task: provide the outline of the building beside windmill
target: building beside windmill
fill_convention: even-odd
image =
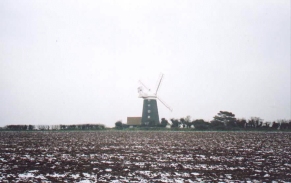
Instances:
[[[143,98],[143,106],[142,113],[141,124],[144,126],[152,125],[156,125],[160,124],[159,117],[159,115],[157,103],[157,99],[171,111],[172,111],[172,109],[162,101],[160,97],[157,96],[157,93],[159,89],[161,82],[163,78],[163,74],[162,73],[158,82],[158,85],[154,93],[151,93],[151,90],[147,87],[140,81],[139,82],[144,86],[141,86],[138,88],[139,98]],[[145,92],[143,88],[143,87],[148,91]]]
[[[127,125],[134,126],[140,126],[141,125],[142,117],[127,117]]]

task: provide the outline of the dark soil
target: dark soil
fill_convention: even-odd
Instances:
[[[258,181],[269,182],[275,180],[280,181],[291,181],[291,133],[232,132],[120,132],[112,132],[0,132],[0,182],[127,182],[219,182]]]

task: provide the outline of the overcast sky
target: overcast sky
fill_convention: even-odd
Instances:
[[[173,108],[172,112],[158,102],[160,118],[180,118],[189,115],[194,119],[212,120],[217,113],[222,110],[233,112],[239,118],[259,117],[267,121],[291,118],[290,113],[290,4],[290,0],[239,0],[175,1],[171,0],[159,1],[118,1],[44,1],[0,0],[0,126],[11,124],[62,124],[101,123],[112,127],[116,121],[121,119],[125,124],[127,116],[141,116],[143,100],[138,97],[139,78],[154,90],[160,73],[164,73],[165,77],[158,93],[165,102]]]

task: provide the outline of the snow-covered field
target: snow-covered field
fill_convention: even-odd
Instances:
[[[258,180],[265,182],[275,181],[282,182],[291,182],[291,133],[222,132],[0,132],[0,182],[127,182],[236,182],[240,181],[251,182]]]

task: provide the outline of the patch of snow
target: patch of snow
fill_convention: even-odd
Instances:
[[[19,176],[19,178],[23,179],[35,177],[36,176],[32,173],[23,173],[25,174],[21,174],[17,175]]]
[[[90,177],[92,176],[88,173],[81,173],[86,177]]]
[[[78,174],[72,174],[71,177],[73,177],[75,179],[79,178],[81,176]]]
[[[191,174],[196,176],[201,174],[198,174],[200,173],[195,172],[191,173]]]
[[[38,172],[40,170],[31,170],[27,172],[33,173],[34,172]]]
[[[39,175],[38,175],[34,178],[39,179],[43,179],[41,180],[47,179],[41,174]]]

